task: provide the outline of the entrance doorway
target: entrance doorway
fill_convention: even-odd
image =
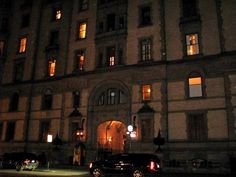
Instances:
[[[123,152],[124,150],[125,142],[126,128],[125,124],[119,121],[114,121],[110,120],[112,121],[107,121],[100,124],[97,129],[97,143],[98,149],[102,149],[111,151],[112,152]]]

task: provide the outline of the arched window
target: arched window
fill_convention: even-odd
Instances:
[[[127,97],[126,95],[122,90],[114,88],[110,88],[100,94],[97,101],[97,105],[99,106],[107,104],[107,105],[122,104],[127,102]]]
[[[49,89],[47,89],[44,94],[43,96],[42,103],[42,108],[43,110],[47,110],[52,109],[52,104],[53,98],[52,91]]]
[[[188,96],[189,98],[202,97],[203,95],[203,80],[200,74],[195,72],[193,73],[191,73],[188,78]]]
[[[18,109],[19,99],[19,95],[16,91],[15,94],[14,92],[10,99],[9,111],[17,111]]]

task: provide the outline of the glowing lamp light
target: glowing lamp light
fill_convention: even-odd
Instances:
[[[128,132],[132,132],[133,130],[133,126],[132,125],[128,125],[127,130],[128,128]]]

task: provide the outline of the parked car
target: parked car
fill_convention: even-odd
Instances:
[[[100,177],[115,174],[125,174],[125,176],[142,177],[146,177],[157,176],[161,174],[161,167],[160,160],[157,155],[153,154],[139,153],[125,153],[123,154],[118,154],[112,155],[103,160],[101,160],[95,161],[89,164],[90,174],[94,177]]]
[[[13,153],[5,153],[2,158],[2,168],[14,168],[18,171],[23,170],[34,170],[38,167],[39,161],[38,163],[37,157],[36,155],[32,153],[15,152]]]

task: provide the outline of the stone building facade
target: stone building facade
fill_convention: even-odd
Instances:
[[[95,158],[99,152],[121,152],[125,151],[140,152],[155,152],[157,147],[152,141],[160,133],[166,142],[161,147],[164,160],[188,160],[194,158],[202,158],[210,161],[223,162],[227,167],[229,156],[236,154],[236,42],[236,23],[234,19],[236,3],[234,0],[114,0],[41,0],[37,1],[25,0],[13,0],[6,6],[2,5],[11,1],[0,1],[5,13],[1,10],[1,24],[5,25],[3,21],[5,16],[8,20],[7,31],[0,32],[2,75],[0,91],[0,154],[11,151],[27,151],[39,154],[48,152],[47,134],[51,134],[61,139],[63,143],[55,154],[54,160],[60,163],[72,163],[73,149],[79,144],[83,144],[85,148],[86,163]],[[133,125],[133,131],[128,134],[127,125]]]

